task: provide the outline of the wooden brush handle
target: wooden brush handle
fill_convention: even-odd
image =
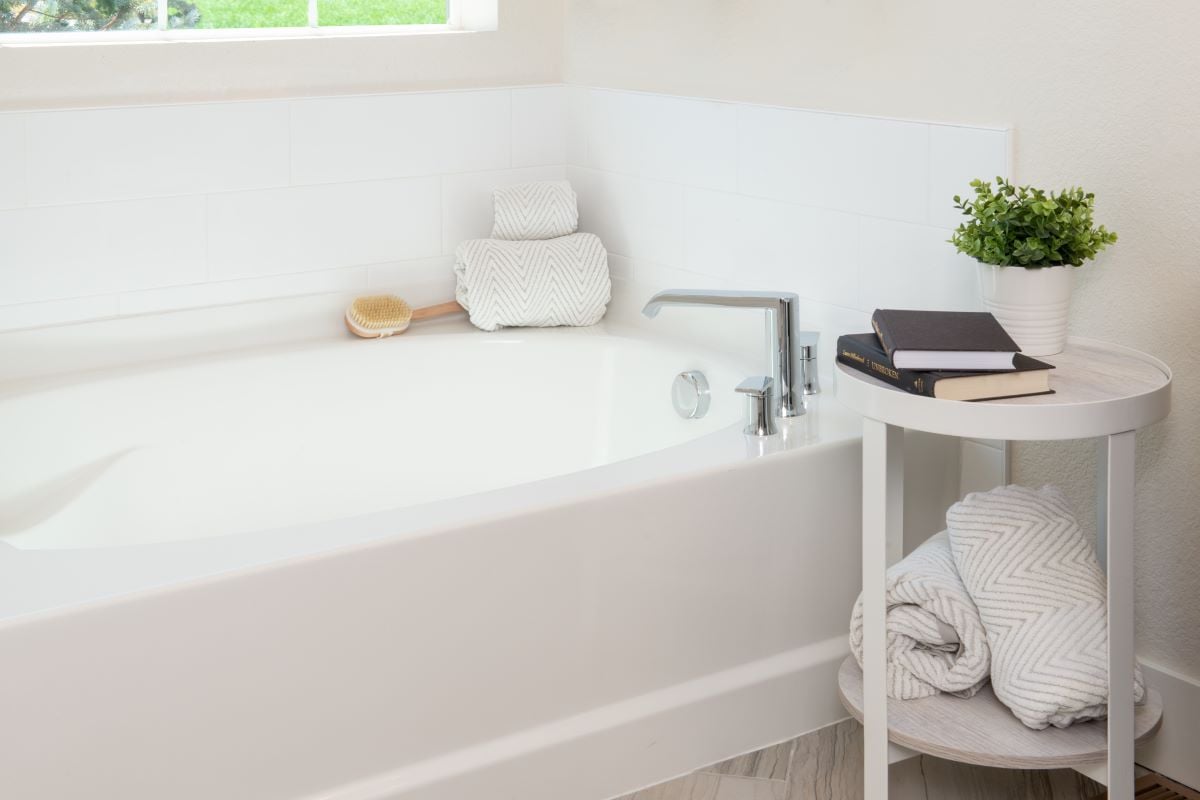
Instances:
[[[425,307],[414,310],[411,317],[411,321],[419,321],[448,315],[465,311],[457,301],[449,301],[439,304]]]

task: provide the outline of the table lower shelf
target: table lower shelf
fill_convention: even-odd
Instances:
[[[991,767],[1034,769],[1072,768],[1105,762],[1107,750],[1106,724],[1103,720],[1081,723],[1062,729],[1052,727],[1040,731],[1027,728],[996,698],[989,685],[972,699],[941,695],[914,700],[888,700],[888,734],[890,741],[915,751],[955,761]],[[842,664],[839,671],[839,695],[844,706],[859,722],[863,720],[862,671],[851,655]],[[1148,689],[1146,701],[1135,711],[1135,740],[1141,742],[1157,733],[1162,717],[1162,699],[1156,691]]]

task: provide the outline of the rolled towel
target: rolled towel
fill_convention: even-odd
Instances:
[[[545,181],[521,184],[494,190],[494,222],[492,238],[503,240],[545,240],[564,236],[575,233],[578,228],[577,196],[567,181]]]
[[[1028,728],[1043,729],[1050,725],[1063,728],[1074,722],[1107,716],[1107,651],[1106,580],[1089,537],[1083,534],[1060,490],[1048,486],[1037,490],[1016,485],[971,494],[948,510],[947,522],[952,552],[962,580],[978,607],[992,650],[992,683],[996,695]],[[1135,699],[1140,702],[1145,693],[1139,671],[1135,676]]]
[[[947,534],[943,532],[932,537],[901,561],[888,569],[886,586],[887,622],[887,690],[890,698],[914,699],[946,692],[962,697],[974,696],[985,684],[989,673],[990,653],[985,631],[976,609],[955,569]],[[856,659],[862,666],[862,596],[853,607],[849,644]]]
[[[468,311],[471,322],[482,330],[493,331],[501,327],[589,326],[596,323],[604,316],[611,292],[606,249],[594,234],[580,233],[544,241],[471,240],[461,243],[456,252],[457,300]]]

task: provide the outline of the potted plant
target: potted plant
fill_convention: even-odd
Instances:
[[[1073,271],[1118,239],[1116,233],[1093,225],[1094,195],[1076,187],[1050,193],[1028,186],[1016,186],[997,176],[995,191],[991,183],[973,179],[974,198],[954,197],[955,206],[969,219],[960,225],[949,240],[958,250],[978,261],[983,303],[1028,356],[1053,355],[1064,350]]]

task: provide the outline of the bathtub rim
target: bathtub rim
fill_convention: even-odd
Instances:
[[[858,415],[841,405],[831,393],[810,398],[810,413],[781,423],[781,434],[760,442],[743,434],[741,421],[669,447],[577,471],[477,493],[359,515],[259,531],[168,542],[83,548],[28,549],[0,543],[0,628],[45,614],[64,613],[95,603],[169,590],[200,580],[210,580],[374,544],[451,532],[456,528],[519,515],[654,484],[682,480],[716,471],[741,468],[761,458],[815,456],[823,448],[860,440],[862,423]],[[571,335],[600,336],[645,341],[644,332],[605,325],[570,331]],[[423,336],[452,336],[475,329],[458,325],[440,329],[430,326]],[[63,376],[45,375],[20,380],[21,384],[57,383]],[[153,368],[158,361],[113,367],[117,371]],[[221,354],[205,353],[195,358],[222,358]],[[80,590],[79,580],[94,582]],[[291,346],[312,347],[312,340]]]

